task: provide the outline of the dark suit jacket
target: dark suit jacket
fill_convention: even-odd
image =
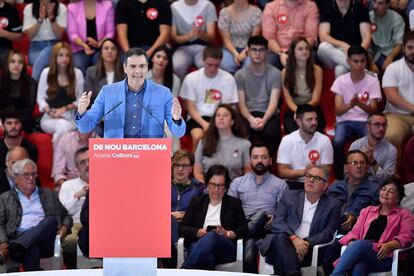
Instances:
[[[196,236],[198,229],[202,228],[206,217],[208,207],[210,200],[208,194],[201,194],[193,197],[187,210],[180,224],[179,231],[180,236],[184,237],[186,246],[199,239]],[[220,216],[221,224],[225,229],[234,231],[237,235],[237,239],[242,238],[246,235],[248,231],[244,213],[241,202],[239,199],[226,195],[223,196],[222,204]]]
[[[334,232],[337,230],[340,222],[340,207],[341,205],[339,201],[325,194],[319,199],[319,200],[311,225],[309,236],[305,238],[310,244],[311,247],[317,244],[329,242],[333,237]],[[275,218],[272,225],[272,232],[276,234],[285,233],[289,235],[293,235],[300,225],[302,220],[305,196],[305,192],[302,190],[287,190],[283,195],[277,206]],[[274,235],[267,235],[263,240],[257,242],[257,245],[263,254],[265,255],[269,248]]]
[[[82,225],[82,227],[79,232],[78,235],[78,244],[84,256],[89,257],[89,190],[85,196],[85,200],[81,210],[80,217],[80,221]]]

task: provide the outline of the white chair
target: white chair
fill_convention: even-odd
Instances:
[[[235,262],[216,265],[215,269],[221,271],[243,272],[243,240],[238,238],[237,243],[237,247],[236,260]],[[184,248],[184,238],[181,237],[178,241],[177,246],[177,268],[180,268],[184,262],[186,251]]]
[[[313,248],[311,265],[307,267],[301,267],[301,271],[302,275],[309,276],[316,276],[318,272],[318,271],[322,273],[323,273],[322,267],[318,267],[318,259],[319,249],[326,247],[330,245],[335,241],[336,233],[337,232],[335,232],[331,241],[327,243],[315,245]],[[270,275],[274,273],[272,265],[265,262],[265,257],[261,256],[260,254],[259,269],[259,274],[265,274]]]
[[[368,276],[398,276],[398,270],[399,254],[402,252],[407,251],[413,248],[414,248],[414,242],[413,242],[410,247],[397,249],[393,251],[393,260],[392,264],[391,271],[383,272],[373,272],[368,274]],[[341,255],[342,255],[347,247],[348,246],[342,246],[341,251]]]
[[[77,268],[80,269],[88,269],[100,267],[103,267],[103,259],[101,258],[88,258],[84,256],[78,245],[77,246]]]

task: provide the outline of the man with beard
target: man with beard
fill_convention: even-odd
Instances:
[[[22,128],[22,124],[19,118],[18,114],[12,111],[5,111],[2,116],[2,120],[4,131],[4,138],[0,140],[0,169],[6,169],[5,159],[7,152],[11,149],[18,146],[25,148],[29,154],[29,158],[35,162],[37,162],[38,158],[38,151],[36,146],[24,138],[23,137]]]
[[[285,178],[290,189],[304,189],[305,174],[309,168],[315,165],[323,166],[329,173],[333,163],[333,149],[329,138],[321,133],[317,131],[318,119],[315,107],[308,104],[298,105],[295,115],[297,125],[299,129],[283,137],[279,147],[277,161],[278,172],[280,177]]]
[[[287,186],[285,182],[279,178],[271,174],[269,171],[272,161],[270,156],[268,147],[263,143],[254,143],[250,149],[250,156],[252,172],[246,174],[233,180],[228,191],[228,195],[239,198],[242,202],[242,204],[248,225],[249,232],[244,242],[244,247],[243,270],[248,273],[258,273],[257,264],[257,258],[258,250],[255,244],[256,240],[263,238],[270,229],[277,203],[281,197]]]
[[[378,112],[376,113],[371,113],[368,117],[367,125],[368,135],[357,140],[350,145],[350,150],[355,150],[357,149],[362,151],[367,155],[369,168],[368,173],[368,178],[372,181],[376,182],[380,185],[395,173],[396,169],[397,151],[395,147],[384,138],[388,123],[386,117],[383,113]]]
[[[401,156],[401,151],[402,143],[412,135],[414,134],[414,50],[414,32],[412,31],[406,33],[403,40],[403,44],[404,58],[394,62],[387,67],[382,81],[382,85],[387,101],[385,111],[389,126],[384,137],[395,146],[399,152],[399,156]]]
[[[73,219],[73,225],[70,234],[65,237],[62,242],[62,249],[64,261],[68,269],[76,269],[77,243],[78,233],[82,226],[80,222],[80,215],[83,204],[84,203],[86,194],[89,188],[89,152],[87,147],[84,147],[76,151],[74,158],[76,167],[81,175],[77,178],[66,181],[63,183],[59,192],[59,199],[64,207],[67,209],[68,213]]]

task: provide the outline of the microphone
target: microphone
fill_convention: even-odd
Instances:
[[[146,112],[153,118],[154,118],[162,130],[163,132],[163,138],[166,138],[167,136],[167,135],[164,129],[164,125],[162,124],[161,123],[158,119],[158,118],[154,116],[150,110],[144,106],[143,102],[139,100],[137,100],[137,101]]]
[[[106,116],[119,106],[124,102],[122,101],[120,101],[120,102],[116,104],[101,117],[98,123],[94,129],[93,130],[93,131],[96,135],[96,131],[99,126],[100,126],[103,121],[105,117]]]

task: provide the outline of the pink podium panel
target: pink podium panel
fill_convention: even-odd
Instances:
[[[89,145],[90,149],[90,257],[122,258],[161,257],[170,257],[171,221],[170,209],[171,177],[171,139],[90,139]]]

